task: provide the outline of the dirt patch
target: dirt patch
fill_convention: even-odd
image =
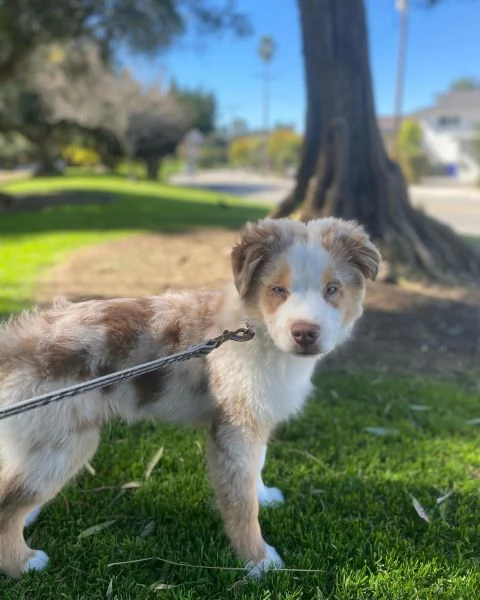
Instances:
[[[357,329],[354,339],[325,362],[323,368],[365,368],[389,372],[428,373],[443,376],[477,372],[480,356],[480,291],[441,287],[415,285],[399,287],[383,283],[373,283],[368,289],[365,315]],[[42,303],[50,301],[54,296],[63,295],[76,300],[95,297],[137,296],[163,293],[168,290],[203,287],[219,288],[230,280],[229,254],[236,235],[230,231],[215,229],[172,234],[144,234],[83,249],[73,254],[69,259],[46,274],[37,291],[36,300]]]

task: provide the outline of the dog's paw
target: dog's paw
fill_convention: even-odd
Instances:
[[[274,547],[266,544],[266,555],[264,559],[257,563],[247,563],[248,575],[255,578],[260,578],[266,572],[270,570],[277,570],[282,568],[284,564],[281,558]]]
[[[27,561],[23,569],[23,572],[34,571],[42,571],[46,568],[49,561],[49,558],[47,554],[41,550],[36,550],[34,555]]]
[[[24,527],[28,527],[34,523],[37,519],[41,511],[41,507],[39,506],[33,509],[26,517],[24,523]]]
[[[272,506],[280,504],[285,502],[284,496],[281,490],[277,488],[273,487],[268,487],[264,486],[258,490],[258,499],[260,506]]]

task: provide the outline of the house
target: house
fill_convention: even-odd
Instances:
[[[423,145],[432,165],[441,169],[444,173],[464,182],[476,182],[480,177],[480,159],[474,150],[474,142],[480,138],[480,89],[452,90],[438,96],[434,105],[414,112],[403,118],[415,119],[421,125],[423,132]],[[393,136],[394,132],[389,130],[388,125],[392,126],[392,119],[383,117],[379,119],[380,130],[388,142],[388,135]]]

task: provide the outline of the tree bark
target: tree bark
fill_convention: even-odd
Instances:
[[[448,227],[428,217],[411,206],[404,177],[398,166],[388,157],[377,125],[369,60],[367,27],[363,0],[299,0],[307,94],[306,128],[301,162],[295,186],[291,193],[272,213],[272,217],[285,217],[296,211],[303,220],[331,215],[360,221],[380,246],[393,271],[402,266],[409,273],[416,272],[436,279],[454,281],[480,279],[480,255]]]
[[[160,158],[155,156],[150,156],[145,159],[146,166],[147,170],[147,177],[149,180],[156,181],[158,178],[158,173],[160,165]]]

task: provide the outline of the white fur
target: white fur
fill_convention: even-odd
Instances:
[[[263,446],[261,451],[259,469],[257,480],[257,495],[260,506],[270,506],[282,503],[284,502],[284,496],[281,490],[277,488],[265,486],[262,477],[262,472],[265,462],[267,447]]]
[[[246,565],[249,575],[255,578],[260,578],[266,572],[270,570],[277,570],[282,569],[284,563],[280,556],[274,547],[266,544],[266,557],[261,561],[255,564],[249,563]]]
[[[37,520],[39,516],[41,511],[41,507],[37,506],[27,515],[24,522],[24,526],[27,527],[31,526]]]
[[[36,550],[34,556],[28,560],[24,567],[23,572],[34,571],[43,571],[47,566],[49,561],[49,557],[44,551],[40,550]]]

